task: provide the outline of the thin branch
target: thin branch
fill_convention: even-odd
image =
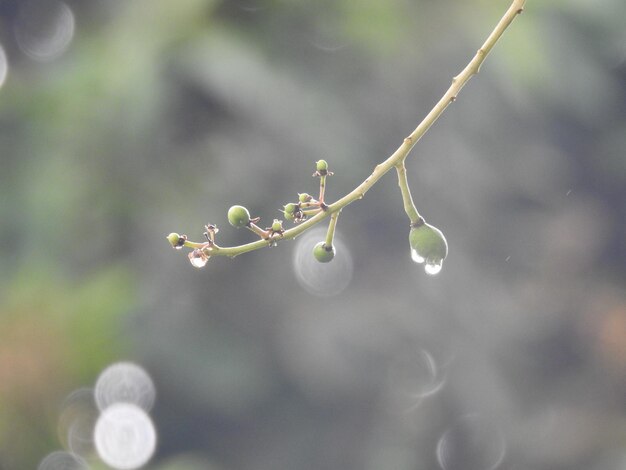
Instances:
[[[336,211],[330,216],[330,220],[325,241],[325,245],[327,246],[331,246],[333,245],[334,235],[338,217],[340,213],[340,211]]]
[[[401,192],[405,211],[410,220],[411,224],[414,224],[422,218],[417,210],[412,198],[407,178],[407,174],[404,159],[395,166],[398,176],[398,182]]]
[[[311,218],[283,233],[282,239],[293,239],[327,217],[338,212],[346,206],[363,197],[368,190],[385,174],[394,167],[404,168],[404,162],[412,149],[420,139],[443,113],[450,104],[455,101],[460,91],[474,74],[476,75],[487,56],[518,14],[522,13],[526,0],[514,0],[482,46],[463,70],[453,78],[450,87],[417,127],[403,142],[397,150],[383,162],[376,166],[372,174],[353,190]],[[216,245],[204,249],[206,253],[212,256],[223,255],[232,257],[267,246],[267,241],[259,240],[254,242],[234,247],[220,247]],[[407,200],[405,196],[405,209],[412,221],[415,216],[420,217],[412,203],[407,207]],[[195,249],[199,244],[187,241],[184,245]],[[320,195],[320,201],[323,196],[323,191]]]

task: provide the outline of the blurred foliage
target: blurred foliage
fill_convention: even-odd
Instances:
[[[316,190],[310,176],[314,161],[325,157],[335,172],[328,191],[331,200],[354,188],[412,130],[464,65],[509,3],[504,1],[242,0],[67,0],[77,25],[69,48],[53,60],[37,61],[16,40],[21,0],[0,0],[0,42],[9,60],[8,78],[0,90],[0,426],[0,469],[29,469],[61,444],[56,434],[59,406],[73,389],[93,385],[99,372],[112,361],[132,359],[146,366],[156,382],[159,450],[150,468],[168,470],[214,469],[400,469],[437,468],[437,440],[462,416],[475,412],[496,423],[508,445],[503,468],[611,470],[622,468],[626,451],[626,294],[626,45],[624,0],[532,2],[454,105],[420,143],[408,163],[418,209],[447,234],[451,252],[441,276],[429,279],[409,261],[407,225],[396,183],[390,176],[343,213],[338,229],[354,257],[354,277],[347,291],[321,301],[298,285],[291,264],[294,243],[228,260],[214,260],[200,273],[168,248],[164,235],[175,230],[199,239],[204,222],[218,223],[222,243],[243,243],[250,236],[227,227],[226,209],[241,203],[268,222],[298,192]],[[442,389],[409,412],[389,374],[396,364],[425,349],[446,379]]]

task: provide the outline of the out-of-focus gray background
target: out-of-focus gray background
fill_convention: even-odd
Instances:
[[[231,204],[243,204],[269,224],[298,192],[316,192],[313,163],[323,157],[335,172],[327,191],[331,201],[351,190],[394,150],[444,92],[508,6],[508,1],[236,0],[0,0],[0,442],[0,469],[35,469],[46,455],[66,445],[59,419],[72,391],[93,385],[105,366],[131,360],[149,372],[158,393],[151,415],[158,437],[156,453],[146,468],[161,470],[345,470],[412,469],[617,470],[626,468],[626,8],[623,0],[527,1],[527,7],[453,105],[420,142],[407,162],[414,199],[427,220],[445,231],[451,250],[440,275],[431,277],[410,260],[407,222],[394,174],[386,175],[362,200],[345,209],[337,227],[341,245],[334,271],[321,274],[308,261],[308,238],[231,259],[212,259],[202,271],[194,269],[183,254],[169,248],[164,236],[174,230],[200,241],[205,222],[218,224],[220,244],[240,244],[255,238],[228,225],[225,214]],[[98,469],[97,457],[83,455]]]

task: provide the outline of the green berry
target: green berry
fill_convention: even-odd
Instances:
[[[282,233],[283,229],[282,221],[277,219],[274,219],[273,224],[272,222],[271,230],[276,233]]]
[[[324,243],[326,242],[320,242],[315,245],[313,250],[313,254],[318,262],[325,263],[330,262],[334,258],[335,254],[335,249],[333,245],[329,246]]]
[[[186,239],[187,239],[185,235],[182,235],[182,236],[177,233],[170,233],[166,238],[173,248],[177,249],[181,249],[183,246]]]
[[[426,271],[431,274],[434,274],[440,270],[442,262],[446,258],[448,251],[448,246],[445,237],[441,231],[435,227],[426,223],[412,228],[409,237],[413,260],[419,263],[426,262]]]
[[[316,162],[316,170],[319,172],[324,172],[328,170],[328,163],[324,160],[320,160]]]
[[[299,196],[299,202],[304,203],[311,201],[313,199],[312,196],[307,193],[300,193]]]
[[[228,211],[228,221],[233,227],[240,228],[247,226],[250,222],[250,215],[247,209],[242,206],[236,205],[231,207]]]
[[[288,204],[284,206],[284,210],[283,213],[286,220],[293,221],[295,218],[295,214],[298,208],[297,204],[292,203],[288,203]]]

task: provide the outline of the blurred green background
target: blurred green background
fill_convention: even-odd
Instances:
[[[164,239],[173,230],[200,241],[205,222],[218,224],[221,244],[240,244],[255,238],[226,224],[227,207],[242,203],[269,224],[281,206],[303,191],[314,193],[313,162],[324,157],[334,171],[327,193],[331,201],[351,190],[399,145],[448,87],[450,78],[462,69],[510,3],[503,0],[317,0],[0,0],[0,377],[0,469],[34,469],[46,455],[64,446],[57,427],[65,398],[76,389],[93,386],[99,373],[111,363],[128,359],[144,366],[156,384],[157,400],[152,416],[158,433],[158,450],[146,468],[164,470],[220,469],[415,470],[421,469],[618,470],[626,467],[626,3],[622,0],[527,1],[527,11],[517,20],[458,99],[415,148],[407,163],[417,208],[447,235],[451,251],[441,274],[430,278],[409,257],[408,226],[394,174],[385,176],[363,199],[345,210],[337,227],[348,259],[341,292],[321,297],[298,281],[298,241],[230,259],[213,259],[199,272]]]

